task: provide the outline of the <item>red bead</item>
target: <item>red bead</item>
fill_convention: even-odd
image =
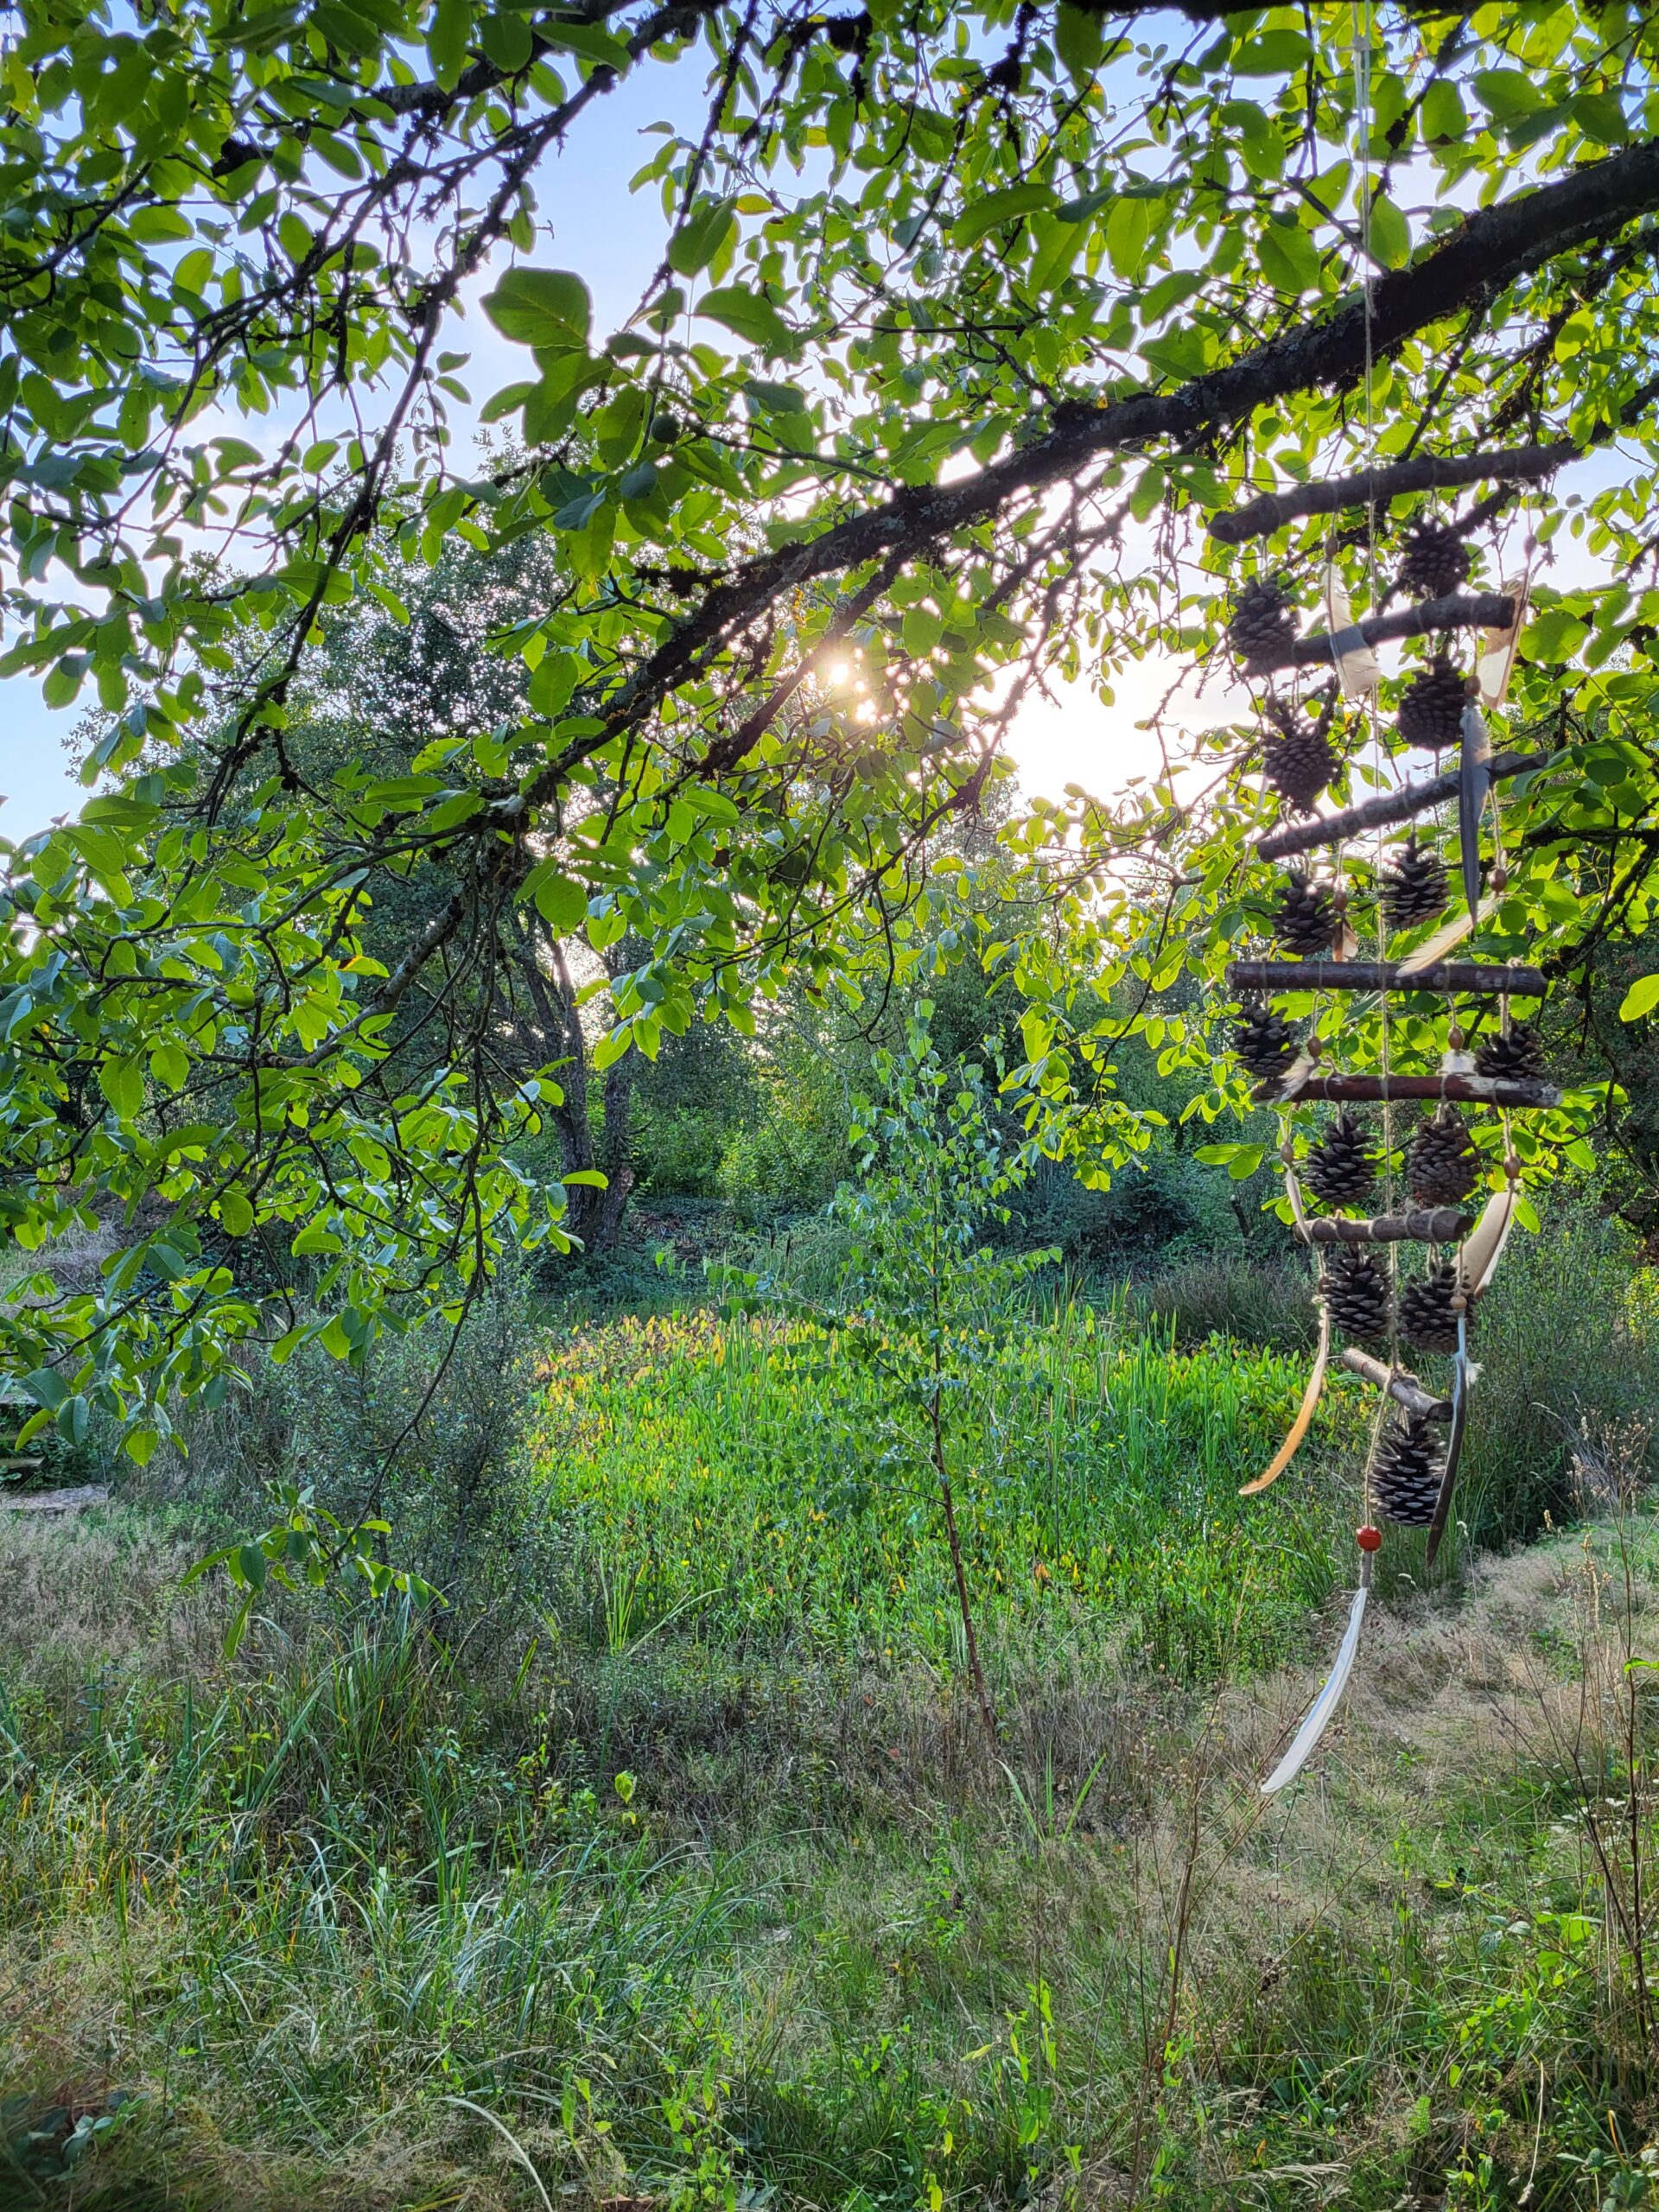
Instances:
[[[1374,1525],[1366,1524],[1357,1530],[1357,1540],[1361,1549],[1368,1553],[1376,1551],[1380,1548],[1382,1539],[1382,1531]]]

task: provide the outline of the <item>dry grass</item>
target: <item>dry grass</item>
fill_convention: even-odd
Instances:
[[[25,1897],[14,1864],[0,1986],[9,2081],[96,2102],[114,2083],[145,2093],[147,2112],[99,2161],[159,2186],[156,2205],[383,2210],[537,2202],[501,2139],[442,2096],[488,2100],[548,2183],[589,2203],[630,2187],[695,2202],[696,2147],[664,2127],[663,2055],[711,2054],[721,2171],[796,2203],[913,2203],[921,2160],[951,2202],[987,2205],[1025,2190],[1052,2205],[1283,2206],[1437,2203],[1459,2159],[1495,2157],[1517,2188],[1532,2146],[1528,2083],[1550,2070],[1536,2207],[1575,2209],[1575,2116],[1602,2062],[1624,2066],[1625,1963],[1580,1832],[1560,1834],[1580,1767],[1602,1775],[1630,1656],[1659,1656],[1658,1540],[1649,1522],[1608,1522],[1480,1566],[1459,1601],[1402,1593],[1374,1607],[1352,1698],[1305,1780],[1269,1805],[1255,1785],[1319,1679],[1313,1664],[1200,1694],[1138,1670],[1083,1611],[1000,1630],[993,1651],[1012,1777],[988,1765],[949,1671],[727,1651],[664,1635],[634,1654],[538,1652],[513,1703],[509,1681],[452,1691],[441,1670],[407,1690],[412,1735],[357,1810],[325,1745],[296,1795],[276,1794],[244,1875],[185,1891],[168,1857],[192,1846],[137,1828],[114,1849],[131,1765],[99,1775],[84,1724],[88,1683],[134,1690],[156,1772],[175,1754],[178,1685],[243,1700],[251,1744],[336,1662],[339,1628],[298,1611],[264,1629],[226,1675],[216,1592],[179,1591],[189,1535],[120,1511],[72,1529],[0,1527],[3,1679],[41,1745],[64,1730],[55,1767],[41,1758],[10,1849],[33,1853]],[[492,1791],[550,1713],[594,1779],[631,1768],[645,1833],[743,1893],[648,2021],[613,2006],[562,2059],[495,2068],[512,2036],[460,2020],[404,2030],[365,1996],[370,1955],[346,1930],[337,1986],[281,1980],[284,1884],[341,1822],[359,1905],[374,1863],[393,1866],[406,1930],[431,1904],[429,1843],[409,1842],[415,1753],[451,1734],[469,1774],[462,1821],[486,1831],[505,1816]],[[1596,1920],[1597,1993],[1477,2074],[1465,2046],[1492,2004],[1539,2005],[1521,1936],[1483,1951],[1493,1917],[1529,1923],[1564,1884]],[[378,1972],[411,1990],[439,1960],[406,1931]],[[608,2133],[556,2109],[573,2064],[594,2083]],[[216,2005],[206,2033],[183,1993],[211,1965],[241,1993]],[[614,1941],[653,1943],[666,1905],[645,1885]],[[519,1875],[532,1897],[558,1847],[531,1836]],[[593,1831],[603,1853],[630,1847],[614,1806]],[[1055,2058],[1031,2066],[1044,2041],[1033,1989],[1052,2009]],[[50,1792],[83,1812],[54,1829],[38,1809]],[[1616,1471],[1630,1455],[1606,1436],[1590,1443]]]

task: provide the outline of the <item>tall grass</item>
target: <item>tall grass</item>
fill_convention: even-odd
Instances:
[[[1452,2212],[1643,2202],[1642,2148],[1659,2090],[1621,1912],[1656,1879],[1649,1699],[1659,1555],[1649,1528],[1562,1540],[1471,1574],[1454,1636],[1429,1607],[1380,1608],[1345,1721],[1297,1792],[1267,1806],[1254,1781],[1308,1681],[1259,1671],[1319,1649],[1313,1618],[1346,1568],[1368,1396],[1340,1381],[1304,1454],[1266,1500],[1236,1497],[1279,1441],[1302,1389],[1306,1358],[1060,1295],[964,1385],[963,1522],[1007,1766],[987,1758],[957,1697],[957,1611],[931,1489],[880,1437],[870,1368],[819,1332],[703,1312],[567,1331],[523,1389],[528,1427],[485,1599],[426,1615],[275,1594],[232,1663],[212,1590],[176,1586],[199,1535],[156,1516],[0,1534],[0,2200],[79,2206],[109,2176],[108,2205],[420,2211],[650,2196],[670,2212],[750,2202],[889,2212],[1020,2204],[1284,2208],[1442,2202]],[[1471,1535],[1521,1533],[1575,1495],[1566,1430],[1589,1408],[1617,1421],[1648,1387],[1649,1317],[1601,1232],[1569,1226],[1567,1243],[1519,1244],[1478,1327],[1484,1371],[1464,1515]]]
[[[11,2032],[0,2113],[115,2111],[111,2087],[137,2093],[132,2121],[91,2163],[147,2178],[146,2205],[422,2207],[594,2201],[635,2190],[677,2208],[770,2200],[854,2209],[1062,2202],[1294,2209],[1326,2196],[1374,2212],[1416,2196],[1492,2212],[1516,2202],[1568,2212],[1638,2182],[1650,2059],[1631,2034],[1631,1972],[1586,1833],[1627,1780],[1592,1685],[1642,1697],[1628,1657],[1651,1649],[1652,1537],[1637,1530],[1630,1580],[1638,1641],[1608,1640],[1611,1555],[1569,1549],[1495,1590],[1459,1632],[1454,1685],[1436,1625],[1376,1656],[1385,1724],[1368,1732],[1364,1702],[1316,1786],[1268,1814],[1248,1783],[1271,1724],[1240,1699],[1139,1702],[1120,1743],[1137,1809],[1103,1820],[1077,1769],[1014,1795],[991,1773],[954,1802],[901,1790],[806,1818],[810,1776],[778,1773],[767,1816],[697,1809],[582,1761],[562,1712],[569,1672],[535,1652],[501,1678],[480,1681],[409,1614],[266,1623],[232,1675],[203,1664],[169,1681],[155,1667],[161,1642],[111,1666],[88,1647],[81,1677],[8,1662],[0,1970]],[[893,1744],[897,1707],[853,1691],[841,1717],[840,1759]],[[1534,1718],[1525,1765],[1479,1722],[1504,1666]],[[779,1688],[804,1756],[817,1726],[808,1677]],[[83,2201],[41,2162],[19,2203]],[[96,1537],[35,1537],[46,1574]],[[651,1757],[671,1766],[681,1716],[659,1710]],[[1433,1754],[1430,1711],[1456,1724],[1449,1753]],[[1580,1731],[1554,1756],[1540,1712]]]
[[[957,1609],[926,1470],[872,1449],[880,1410],[869,1367],[814,1332],[760,1319],[723,1322],[704,1314],[624,1320],[577,1335],[551,1358],[531,1448],[560,1548],[595,1598],[626,1581],[643,1622],[679,1611],[687,1632],[899,1657],[949,1651]],[[1289,1484],[1270,1524],[1236,1492],[1268,1459],[1293,1414],[1304,1380],[1297,1363],[1265,1351],[1178,1352],[1166,1333],[1130,1331],[1122,1315],[1065,1301],[1008,1356],[989,1357],[972,1389],[972,1441],[958,1510],[976,1592],[989,1617],[1044,1615],[1060,1633],[1089,1623],[1132,1636],[1151,1663],[1189,1681],[1212,1675],[1227,1657],[1253,1664],[1281,1656],[1333,1585],[1332,1540],[1346,1513],[1339,1491],[1317,1480]],[[1358,1433],[1353,1403],[1333,1395],[1320,1439],[1325,1449]]]

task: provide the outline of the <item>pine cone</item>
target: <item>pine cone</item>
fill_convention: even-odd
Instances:
[[[1481,1160],[1462,1115],[1450,1104],[1441,1103],[1432,1120],[1419,1127],[1408,1167],[1411,1196],[1424,1207],[1459,1205],[1476,1186],[1481,1173]]]
[[[1462,716],[1468,696],[1465,677],[1443,657],[1407,686],[1400,701],[1397,720],[1401,736],[1408,745],[1437,751],[1458,743],[1461,735]]]
[[[1419,1351],[1446,1354],[1455,1352],[1458,1347],[1458,1317],[1452,1304],[1459,1288],[1458,1268],[1449,1262],[1433,1264],[1426,1275],[1402,1287],[1397,1302],[1398,1329],[1402,1340]]]
[[[1258,666],[1267,671],[1284,664],[1295,636],[1295,622],[1287,596],[1277,583],[1256,578],[1246,585],[1239,595],[1228,625],[1228,639],[1248,673]]]
[[[1277,1013],[1257,1001],[1247,1001],[1233,1029],[1232,1049],[1247,1071],[1264,1081],[1282,1075],[1295,1058],[1300,1046],[1300,1031]]]
[[[1446,865],[1436,851],[1420,848],[1414,836],[1408,839],[1393,866],[1383,872],[1381,885],[1383,914],[1391,934],[1408,930],[1439,916],[1445,910],[1450,892]]]
[[[1436,599],[1455,591],[1471,573],[1471,559],[1466,543],[1453,527],[1431,521],[1417,526],[1408,538],[1399,580],[1402,588],[1414,600]]]
[[[1262,745],[1262,766],[1265,780],[1295,811],[1311,812],[1315,800],[1335,776],[1339,758],[1330,741],[1305,721],[1297,718],[1280,736],[1265,736]]]
[[[1321,1201],[1335,1207],[1361,1205],[1375,1185],[1378,1157],[1370,1147],[1366,1129],[1344,1109],[1334,1117],[1309,1153],[1301,1170],[1303,1184]]]
[[[1325,1303],[1334,1331],[1355,1341],[1379,1341],[1387,1335],[1389,1318],[1389,1285],[1386,1268],[1375,1253],[1363,1247],[1337,1246],[1327,1249],[1319,1280],[1319,1292]]]
[[[1379,1443],[1371,1478],[1377,1514],[1382,1520],[1398,1527],[1427,1527],[1433,1522],[1444,1469],[1441,1441],[1428,1421],[1417,1415],[1390,1421]]]
[[[1302,871],[1292,869],[1274,918],[1273,932],[1276,943],[1295,958],[1316,958],[1329,953],[1338,928],[1338,915],[1333,894],[1327,886],[1313,883]]]
[[[1475,1065],[1477,1073],[1484,1077],[1510,1080],[1529,1080],[1541,1077],[1545,1071],[1545,1052],[1541,1035],[1535,1024],[1516,1024],[1506,1033],[1500,1032],[1486,1039],[1477,1051]]]

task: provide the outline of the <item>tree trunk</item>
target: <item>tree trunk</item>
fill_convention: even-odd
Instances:
[[[607,1070],[601,1085],[599,1125],[596,1132],[589,1111],[588,1059],[575,985],[561,944],[537,920],[530,923],[515,965],[528,1002],[514,1025],[524,1072],[550,1064],[563,1094],[562,1103],[543,1109],[558,1137],[563,1174],[597,1169],[607,1176],[607,1188],[576,1184],[569,1189],[565,1227],[589,1255],[607,1251],[616,1241],[634,1180],[629,1157],[635,1054],[632,1047]]]

